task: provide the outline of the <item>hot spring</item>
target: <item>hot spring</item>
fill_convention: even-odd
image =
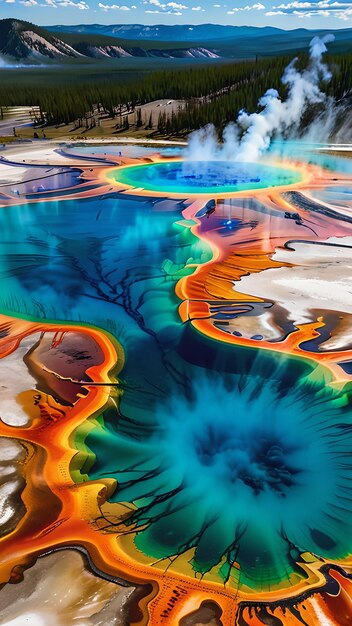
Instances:
[[[302,174],[294,168],[255,163],[244,163],[220,161],[178,161],[174,160],[120,167],[110,172],[108,177],[121,185],[152,192],[159,193],[183,195],[188,196],[194,194],[219,195],[266,188],[291,185],[302,181]]]

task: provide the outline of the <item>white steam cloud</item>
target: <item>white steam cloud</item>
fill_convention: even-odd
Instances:
[[[334,116],[332,112],[333,106],[333,100],[320,90],[321,79],[328,82],[331,78],[331,73],[323,61],[323,56],[327,49],[326,44],[334,40],[334,35],[326,35],[322,37],[314,37],[310,43],[309,50],[309,62],[307,68],[301,71],[297,67],[297,57],[286,68],[282,77],[282,83],[287,86],[288,94],[286,100],[282,101],[276,89],[269,89],[261,98],[258,103],[262,110],[251,114],[243,110],[239,113],[236,123],[228,124],[223,133],[223,143],[219,145],[214,125],[209,125],[192,134],[186,151],[186,158],[191,161],[228,160],[243,162],[254,162],[269,148],[273,137],[293,135],[299,130],[304,114],[310,106],[325,103],[327,127],[331,127]]]
[[[24,63],[17,63],[14,59],[12,60],[5,56],[0,54],[0,70],[5,69],[19,69],[36,68],[47,67],[47,65],[39,63],[32,64]],[[52,64],[51,67],[55,67]]]
[[[13,66],[1,55],[0,56],[0,69],[9,68]]]

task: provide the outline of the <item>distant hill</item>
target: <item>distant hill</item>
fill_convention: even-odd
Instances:
[[[307,47],[312,37],[323,31],[310,31],[303,29],[285,31],[275,28],[238,27],[206,24],[195,26],[165,26],[122,25],[110,26],[101,25],[57,26],[42,28],[25,21],[14,19],[0,20],[0,55],[29,63],[52,59],[56,62],[90,58],[95,59],[138,57],[151,57],[165,59],[211,59],[252,58],[256,56],[273,56],[285,54],[293,54]],[[329,46],[329,50],[334,53],[352,51],[352,29],[334,30],[335,42]]]
[[[220,56],[214,51],[196,44],[188,45],[183,41],[183,47],[174,42],[148,41],[129,40],[98,34],[62,33],[57,33],[58,36],[82,55],[92,58],[103,58],[110,57],[114,58],[131,57],[183,58],[205,59],[216,58]]]
[[[107,36],[126,41],[133,41],[134,48],[142,45],[144,49],[157,46],[159,50],[167,45],[185,48],[189,46],[196,49],[202,41],[202,46],[222,57],[231,58],[241,58],[252,57],[256,55],[268,56],[296,52],[306,48],[313,36],[328,32],[332,32],[335,36],[335,43],[328,45],[332,53],[347,52],[352,52],[352,28],[346,29],[308,30],[302,28],[288,31],[272,27],[262,27],[219,25],[210,24],[192,25],[176,25],[170,26],[161,24],[149,26],[138,24],[116,25],[83,24],[68,26],[59,25],[47,27],[51,32],[55,32],[58,37],[68,33],[77,37],[90,36]]]
[[[38,27],[26,21],[11,19],[0,20],[0,54],[18,59],[38,59],[44,56],[49,58],[76,57],[81,56],[71,46],[52,35],[49,31]]]
[[[240,38],[278,34],[286,31],[271,27],[263,27],[263,28],[244,26],[239,27],[233,26],[211,24],[189,25],[168,25],[162,24],[156,25],[130,24],[113,25],[91,24],[81,24],[79,25],[59,25],[47,27],[49,31],[64,33],[72,33],[104,35],[125,39],[140,40],[154,40],[174,42],[218,40],[224,38],[233,37]]]
[[[0,20],[0,55],[18,60],[40,61],[44,58],[59,60],[84,57],[100,59],[106,58],[145,57],[199,59],[219,58],[217,53],[202,46],[179,47],[174,44],[155,42],[137,42],[137,46],[130,40],[119,40],[113,37],[98,35],[82,35],[78,33],[60,33],[54,34],[48,30],[21,20],[9,19]]]
[[[318,31],[318,30],[295,29],[290,31],[283,31],[276,33],[239,39],[228,38],[220,41],[207,41],[206,45],[215,49],[221,56],[239,58],[252,57],[256,55],[264,56],[291,55],[308,49],[309,44],[313,37],[329,33],[333,33],[336,40],[328,45],[329,50],[332,54],[352,52],[352,29]]]
[[[352,28],[319,30],[308,30],[304,28],[298,28],[294,30],[284,30],[267,26],[260,28],[253,26],[226,26],[219,24],[179,25],[169,26],[158,24],[154,26],[145,26],[141,24],[114,24],[110,25],[96,24],[80,24],[76,26],[49,26],[49,30],[62,38],[66,33],[77,38],[96,36],[106,36],[121,40],[128,46],[128,41],[133,41],[133,47],[154,48],[157,44],[159,49],[164,49],[168,47],[197,48],[201,41],[203,47],[224,58],[235,59],[253,58],[257,55],[264,56],[269,56],[281,54],[293,54],[307,48],[310,41],[315,35],[331,32],[335,35],[335,42],[329,45],[329,50],[334,54],[342,52],[352,52]]]

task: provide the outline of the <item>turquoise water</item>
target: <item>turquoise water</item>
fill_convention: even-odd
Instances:
[[[305,575],[297,564],[301,552],[309,550],[328,559],[340,558],[351,552],[351,503],[349,498],[351,433],[351,416],[343,397],[326,390],[324,382],[312,384],[306,380],[312,369],[304,360],[266,351],[231,346],[208,339],[180,321],[175,286],[179,279],[194,271],[194,264],[209,261],[212,251],[190,232],[190,223],[183,222],[180,203],[112,194],[94,198],[40,202],[13,206],[0,209],[1,308],[27,317],[88,322],[111,331],[122,346],[126,360],[119,377],[124,391],[119,408],[112,405],[104,411],[86,440],[85,433],[76,432],[76,445],[87,444],[92,457],[82,469],[82,480],[110,477],[119,481],[112,501],[134,501],[138,507],[130,522],[142,527],[135,540],[137,547],[152,558],[168,558],[194,547],[193,569],[203,573],[214,567],[221,582],[231,577],[234,560],[241,564],[241,582],[260,591],[287,579],[294,572]],[[214,215],[218,228],[223,228],[223,219]]]
[[[201,193],[215,194],[258,189],[292,184],[301,180],[301,174],[297,171],[260,164],[244,163],[231,163],[219,161],[203,162],[186,161],[184,162],[173,162],[146,164],[121,168],[110,173],[109,177],[122,184],[151,191],[170,193],[178,193],[186,195]]]
[[[173,146],[164,146],[160,145],[148,146],[128,144],[122,144],[110,145],[105,143],[98,145],[85,145],[79,146],[76,144],[65,147],[65,151],[77,156],[83,155],[88,156],[105,155],[109,156],[110,155],[118,156],[121,154],[124,156],[134,158],[144,157],[158,152],[166,156],[173,156],[180,155],[183,147]]]
[[[290,158],[324,167],[333,171],[352,175],[352,158],[343,155],[333,154],[325,149],[330,147],[323,144],[317,144],[307,143],[303,141],[274,141],[271,146],[270,153],[285,158]]]
[[[122,306],[124,299],[129,300],[131,309],[139,295],[138,288],[148,290],[148,300],[139,306],[146,326],[154,315],[158,316],[162,300],[163,311],[169,311],[160,321],[152,324],[160,334],[165,326],[170,334],[179,322],[177,308],[179,303],[174,293],[175,283],[186,269],[189,264],[210,259],[210,251],[187,228],[176,223],[182,216],[176,203],[169,202],[168,210],[160,211],[158,205],[144,199],[128,199],[112,194],[108,196],[83,199],[44,201],[6,207],[0,210],[0,272],[1,286],[0,301],[2,309],[58,320],[80,320],[106,328],[124,322],[127,306]],[[138,332],[138,324],[133,324],[134,332]],[[123,279],[123,291],[119,286]]]
[[[343,426],[349,421],[347,408],[341,407],[330,392],[325,393],[291,373],[291,387],[280,387],[274,379],[277,374],[284,376],[284,370],[274,372],[270,381],[266,367],[275,368],[275,359],[269,358],[251,365],[251,375],[244,364],[242,376],[214,371],[208,375],[189,367],[189,388],[168,388],[164,397],[155,397],[152,406],[129,414],[134,423],[128,421],[123,407],[118,423],[108,411],[104,416],[104,426],[91,432],[86,442],[96,455],[96,462],[90,476],[96,479],[104,475],[117,480],[119,486],[112,499],[119,502],[132,501],[139,507],[130,520],[141,529],[134,540],[138,548],[155,559],[166,559],[194,547],[193,569],[202,573],[214,568],[220,580],[228,580],[234,559],[241,564],[241,582],[256,590],[269,589],[295,572],[305,576],[297,564],[303,551],[311,551],[328,559],[341,558],[351,550],[351,505],[348,496],[352,464],[347,458],[352,441],[352,432]],[[238,350],[237,359],[242,358],[244,351]],[[221,563],[222,555],[226,555],[225,563]]]

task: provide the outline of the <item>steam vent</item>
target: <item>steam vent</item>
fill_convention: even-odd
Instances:
[[[122,167],[111,171],[108,176],[110,180],[115,181],[120,185],[150,193],[185,196],[196,195],[227,195],[254,190],[259,190],[272,187],[288,186],[298,182],[302,179],[302,174],[298,170],[283,167],[256,163],[244,163],[217,161],[177,161],[173,160]]]

